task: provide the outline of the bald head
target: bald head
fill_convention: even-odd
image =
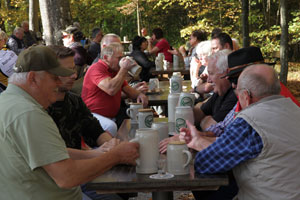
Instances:
[[[243,89],[248,89],[251,93],[253,97],[260,99],[267,96],[275,95],[279,95],[280,93],[280,83],[278,79],[278,76],[276,72],[273,68],[268,65],[264,64],[256,64],[258,65],[253,65],[246,68],[241,74],[238,81],[238,88],[240,89],[245,88]]]
[[[111,33],[104,35],[104,36],[101,41],[101,49],[102,49],[106,46],[110,45],[112,43],[121,43],[121,40],[119,36],[113,33]]]

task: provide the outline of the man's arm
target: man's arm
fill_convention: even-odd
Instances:
[[[146,95],[145,95],[141,92],[135,89],[128,85],[123,87],[123,91],[127,96],[128,97],[131,99],[137,99],[137,102],[142,102],[144,108],[145,107],[148,105],[148,99]]]
[[[79,160],[67,159],[63,160],[43,166],[43,167],[48,174],[56,183],[59,187],[64,188],[71,188],[87,182],[93,179],[102,174],[113,166],[117,164],[130,164],[135,165],[135,160],[138,156],[138,149],[139,145],[136,143],[123,142],[110,151],[94,158],[89,159]]]
[[[215,125],[217,122],[211,117],[213,116],[207,116],[205,117],[201,120],[201,121],[200,125],[202,129],[203,130],[204,130],[211,126],[211,125]]]
[[[211,174],[216,173],[225,172],[233,168],[240,163],[250,159],[258,156],[261,151],[263,147],[263,143],[260,136],[257,133],[245,120],[241,118],[237,118],[214,143],[209,146],[203,150],[197,153],[195,160],[195,171],[198,173],[202,173]]]
[[[128,70],[124,68],[120,68],[120,69],[116,76],[112,78],[108,77],[100,81],[98,85],[99,88],[111,96],[114,96],[121,88],[124,82],[126,74],[128,73]]]

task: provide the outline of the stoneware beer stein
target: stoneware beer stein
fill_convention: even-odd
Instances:
[[[182,79],[180,74],[175,72],[174,72],[170,80],[170,93],[178,93],[182,92]]]
[[[130,118],[132,123],[133,122],[137,122],[137,118],[138,110],[143,108],[143,107],[142,103],[130,103],[129,102],[130,106],[126,111],[126,113]]]
[[[135,63],[135,64],[128,72],[132,77],[137,78],[138,78],[139,75],[142,70],[142,67],[136,63],[132,57],[126,56],[126,59],[128,59],[132,62],[130,63]]]
[[[181,92],[180,94],[179,101],[179,106],[189,106],[193,108],[194,106],[195,99],[195,95],[192,93]]]
[[[155,91],[155,89],[159,88],[159,79],[157,78],[150,78],[149,81],[149,90],[151,91]]]
[[[140,130],[142,128],[151,128],[153,121],[153,110],[151,109],[139,109],[138,112],[138,122]]]
[[[156,71],[160,71],[163,70],[163,66],[164,62],[163,64],[164,57],[164,54],[162,53],[158,53],[157,57],[155,59]]]
[[[168,128],[169,130],[168,123],[166,122],[154,122],[153,121],[152,126],[151,128],[158,131],[159,141],[163,140],[164,139],[169,137],[169,132]]]
[[[178,106],[177,108],[176,106],[175,119],[175,130],[178,135],[180,131],[180,128],[185,127],[187,127],[186,123],[186,119],[187,120],[193,124],[194,124],[194,118],[193,109],[189,106]]]
[[[189,165],[192,159],[192,155],[191,154],[188,150],[188,148],[185,142],[183,141],[170,141],[167,147],[167,171],[172,174],[177,175],[182,175],[189,174]]]
[[[146,174],[155,173],[158,171],[157,161],[159,157],[159,141],[158,134],[157,130],[152,129],[148,128],[143,128],[145,129],[138,129],[136,130],[136,134],[134,139],[130,140],[130,142],[135,142],[139,143],[139,153],[140,157],[136,160],[137,165],[136,168],[136,173],[142,174]]]
[[[178,100],[179,100],[180,93],[170,93],[168,96],[168,114],[169,130],[169,134],[172,135],[174,134],[175,130],[175,111],[178,104]]]

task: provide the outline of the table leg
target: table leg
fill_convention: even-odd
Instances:
[[[173,200],[173,192],[171,191],[160,191],[156,192],[152,192],[152,200]]]

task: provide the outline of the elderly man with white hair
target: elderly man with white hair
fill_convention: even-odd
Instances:
[[[18,56],[25,48],[23,40],[24,34],[24,29],[20,27],[16,27],[13,32],[13,33],[9,38],[7,42],[7,46],[10,50],[14,51]]]
[[[115,123],[117,115],[120,109],[121,103],[121,93],[124,92],[128,98],[135,99],[139,102],[143,102],[143,106],[147,106],[148,102],[148,98],[141,92],[129,86],[125,79],[128,72],[136,63],[131,61],[127,58],[123,58],[123,46],[118,42],[113,42],[101,50],[101,59],[90,67],[87,72],[84,79],[82,93],[81,95],[83,100],[96,118],[99,120],[104,130],[110,132],[114,137],[117,133],[117,124]],[[104,46],[105,35],[101,42],[101,46]]]
[[[232,52],[227,49],[217,52],[208,57],[208,68],[207,66],[208,75],[207,82],[212,84],[214,93],[210,99],[205,103],[201,105],[201,107],[197,106],[196,105],[194,109],[195,125],[197,125],[201,122],[200,127],[204,129],[209,126],[223,120],[227,114],[233,107],[236,104],[237,100],[230,82],[226,79],[222,79],[221,77],[227,74],[228,64],[228,54]]]
[[[195,169],[197,173],[213,174],[228,171],[232,169],[239,188],[238,199],[252,200],[253,199],[284,199],[295,200],[300,198],[300,182],[299,177],[300,171],[299,167],[300,161],[300,136],[299,132],[300,126],[299,122],[300,114],[300,108],[289,98],[285,98],[280,95],[280,84],[277,74],[273,68],[264,64],[259,64],[247,67],[238,78],[237,93],[242,109],[237,115],[234,121],[226,128],[224,132],[214,143],[207,145],[206,140],[201,136],[193,125],[187,122],[189,128],[181,128],[182,134],[187,142],[194,136],[199,137],[195,140],[198,152],[195,161]]]

